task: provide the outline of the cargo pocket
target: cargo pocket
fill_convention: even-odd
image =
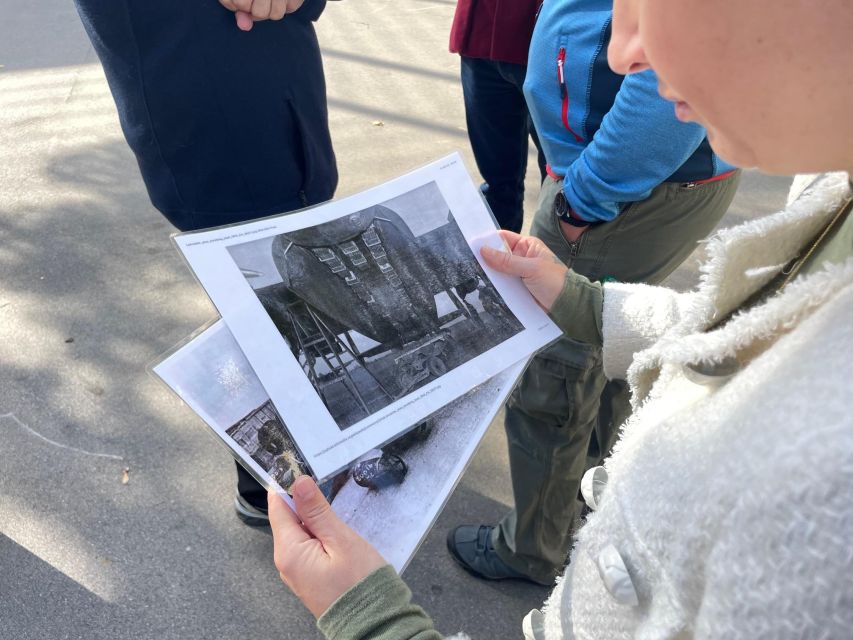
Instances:
[[[596,378],[595,371],[600,369],[600,356],[596,348],[564,337],[538,354],[531,362],[512,394],[509,403],[512,407],[521,411],[536,421],[555,428],[560,428],[573,423],[577,412],[582,411],[590,401],[589,395],[597,392],[590,385],[591,379]]]

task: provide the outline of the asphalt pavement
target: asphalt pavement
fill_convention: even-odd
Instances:
[[[246,638],[257,640],[318,638],[312,618],[280,582],[272,563],[270,535],[241,525],[233,511],[234,472],[232,460],[192,413],[146,372],[151,363],[216,314],[170,243],[171,227],[149,203],[134,160],[124,142],[104,76],[70,0],[0,4],[0,640]],[[459,149],[472,173],[476,168],[468,147],[456,56],[446,51],[453,0],[346,0],[330,3],[318,26],[326,66],[332,131],[341,175],[338,196],[352,193]],[[446,529],[462,522],[494,522],[512,502],[502,425],[497,419],[439,521],[403,576],[445,634],[463,630],[475,638],[518,638],[522,615],[540,603],[548,590],[520,583],[480,583],[456,568],[443,548]],[[780,208],[789,180],[748,173],[724,225]],[[688,287],[697,276],[693,257],[671,280],[675,286]],[[535,170],[528,174],[526,203],[529,223],[537,190]]]

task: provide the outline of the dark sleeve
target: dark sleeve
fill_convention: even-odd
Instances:
[[[371,574],[339,598],[318,620],[318,627],[328,640],[442,640],[442,636],[434,629],[432,621],[421,608],[411,603],[411,592],[391,566],[386,565]]]
[[[297,11],[293,13],[293,16],[308,21],[316,21],[320,16],[324,10],[326,5],[326,0],[304,0],[303,4]],[[284,18],[286,20],[288,16]]]

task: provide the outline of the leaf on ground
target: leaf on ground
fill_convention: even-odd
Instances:
[[[130,479],[129,476],[130,469],[128,467],[124,467],[122,471],[121,482],[124,486],[128,484]]]

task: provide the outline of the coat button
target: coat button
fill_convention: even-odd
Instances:
[[[703,386],[719,386],[723,384],[739,372],[741,368],[741,364],[737,358],[729,356],[717,362],[702,361],[685,364],[683,368],[684,374],[690,381]]]
[[[603,466],[597,466],[586,471],[581,481],[581,492],[586,504],[591,510],[596,511],[600,502],[601,496],[606,486],[608,479],[608,474],[606,470]]]
[[[525,640],[545,640],[545,629],[544,616],[541,611],[537,609],[533,609],[524,617],[522,624],[522,628]]]
[[[607,590],[618,603],[629,606],[638,606],[639,600],[633,582],[620,553],[613,545],[609,545],[600,552],[597,561],[598,570]]]

